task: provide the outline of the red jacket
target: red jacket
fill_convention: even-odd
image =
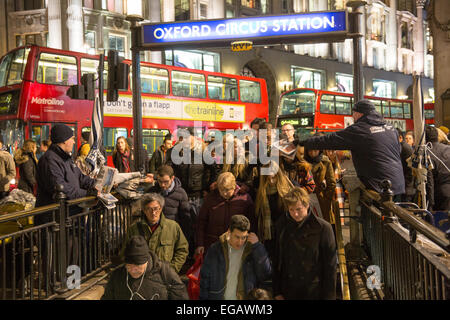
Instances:
[[[196,234],[197,238],[197,246],[204,247],[206,251],[213,243],[219,240],[219,236],[228,230],[231,218],[233,215],[240,214],[249,218],[251,225],[251,231],[256,233],[256,220],[254,214],[254,205],[249,193],[239,193],[239,188],[237,185],[234,194],[229,200],[225,200],[220,194],[218,189],[211,191],[205,199],[200,211],[197,223],[197,230]]]

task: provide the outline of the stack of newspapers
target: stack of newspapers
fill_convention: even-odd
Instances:
[[[116,179],[115,178],[118,173],[118,170],[114,168],[106,166],[103,166],[100,170],[97,176],[95,187],[100,193],[99,193],[98,197],[102,202],[107,209],[112,209],[116,207],[115,203],[119,200],[113,196],[110,192],[114,185]]]
[[[279,150],[280,155],[292,160],[295,158],[297,148],[296,147],[293,143],[288,141],[284,139],[277,141],[272,144],[272,148],[275,148]]]

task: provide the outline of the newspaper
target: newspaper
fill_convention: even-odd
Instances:
[[[293,144],[295,143],[290,142],[285,139],[281,139],[283,140],[275,141],[272,146],[272,147],[278,149],[281,155],[284,156],[289,159],[293,160],[295,158],[297,147]]]
[[[116,175],[118,174],[118,170],[114,168],[106,166],[102,166],[97,176],[95,187],[100,193],[97,197],[100,199],[107,209],[115,208],[115,203],[118,202],[118,199],[111,195],[110,192],[114,185]]]

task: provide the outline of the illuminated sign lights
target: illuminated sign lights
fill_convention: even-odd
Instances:
[[[208,41],[218,42],[227,40],[261,38],[274,37],[282,39],[284,37],[290,38],[325,33],[345,33],[347,30],[347,11],[334,11],[332,12],[319,12],[277,16],[269,16],[214,20],[207,20],[184,22],[164,23],[142,24],[142,45],[147,47],[158,46],[162,46],[166,43],[184,43]]]

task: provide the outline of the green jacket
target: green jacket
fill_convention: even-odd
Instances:
[[[160,260],[169,262],[178,274],[185,262],[189,251],[188,248],[188,243],[178,223],[165,217],[163,213],[161,213],[160,224],[153,234],[144,214],[142,214],[141,219],[132,225],[130,227],[127,233],[125,242],[122,248],[120,256],[123,260],[126,245],[132,236],[140,235],[147,239],[150,250],[157,255]]]

